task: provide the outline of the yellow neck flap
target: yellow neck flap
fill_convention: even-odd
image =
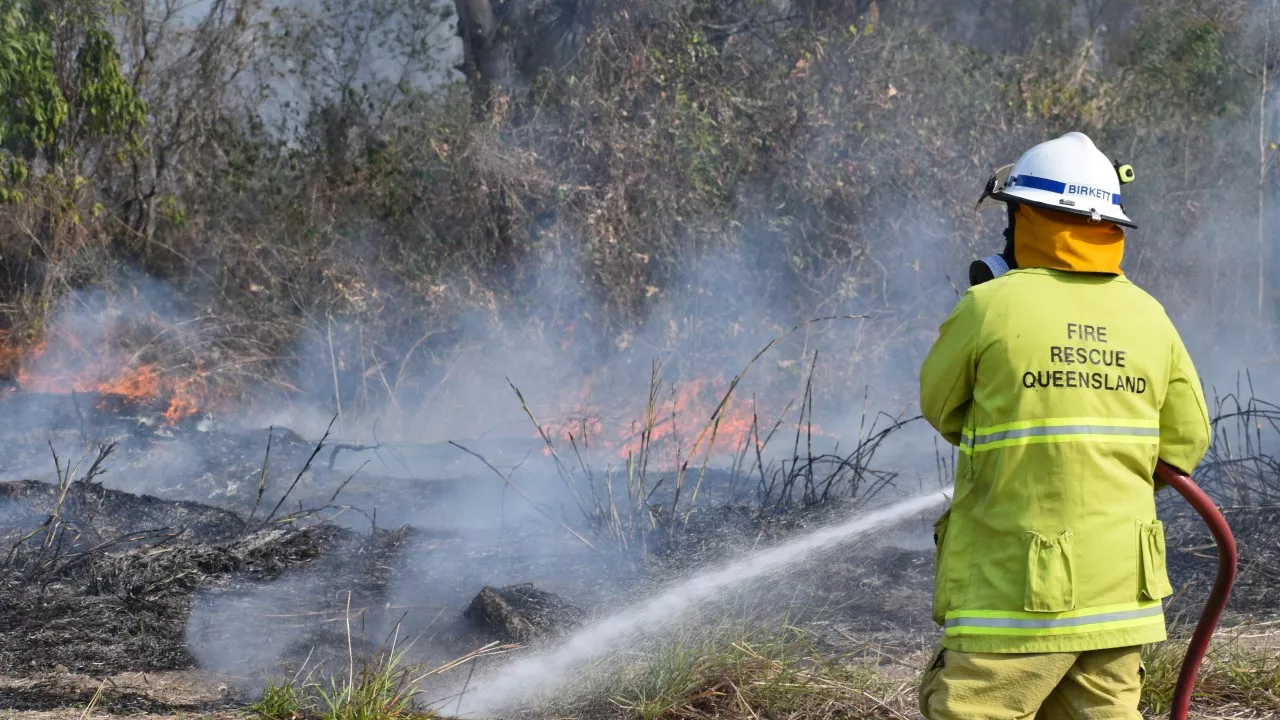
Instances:
[[[1117,224],[1106,220],[1095,222],[1087,217],[1020,204],[1016,212],[1014,249],[1017,266],[1025,268],[1038,267],[1068,271],[1122,274],[1120,267],[1124,248],[1124,232]]]

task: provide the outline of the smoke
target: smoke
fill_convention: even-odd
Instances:
[[[649,409],[652,369],[657,365],[657,414],[680,429],[653,454],[665,469],[690,456],[696,438],[734,378],[741,378],[728,411],[784,425],[768,452],[787,458],[811,419],[819,453],[846,448],[890,422],[915,415],[918,364],[963,287],[968,260],[999,249],[1002,218],[969,213],[988,171],[1048,135],[1044,125],[1010,129],[1014,117],[989,117],[1006,99],[965,61],[925,68],[890,60],[864,88],[856,83],[857,64],[829,82],[854,102],[831,93],[808,112],[828,115],[782,140],[796,149],[776,183],[822,183],[832,189],[822,198],[746,183],[710,217],[690,218],[672,244],[677,261],[631,250],[613,250],[569,204],[533,211],[519,286],[501,289],[459,274],[444,291],[475,300],[465,313],[442,302],[440,314],[391,328],[372,326],[422,289],[380,268],[391,240],[379,228],[350,230],[327,251],[345,295],[334,307],[305,306],[281,321],[294,340],[279,376],[253,371],[268,355],[200,311],[202,298],[184,297],[160,281],[130,273],[101,288],[67,294],[48,319],[47,348],[27,369],[33,377],[88,378],[95,388],[146,365],[176,382],[200,377],[199,394],[218,431],[207,435],[192,425],[166,430],[159,406],[130,420],[149,431],[139,453],[105,478],[111,487],[249,510],[257,486],[269,425],[277,428],[265,504],[278,500],[332,420],[331,443],[355,446],[323,453],[291,500],[320,504],[349,476],[342,500],[353,507],[335,520],[349,528],[412,526],[419,532],[395,554],[379,612],[363,615],[369,637],[383,637],[400,623],[424,657],[446,658],[469,640],[457,614],[481,586],[530,581],[584,605],[608,600],[637,580],[622,556],[588,550],[561,527],[587,524],[540,437],[546,431],[565,460],[620,475],[628,470],[618,448],[634,438]],[[1238,183],[1215,185],[1201,198],[1177,197],[1164,179],[1196,172],[1209,178],[1257,127],[1247,113],[1212,122],[1204,134],[1228,140],[1179,152],[1143,144],[1131,211],[1153,221],[1181,206],[1189,220],[1176,238],[1142,229],[1130,233],[1126,271],[1166,304],[1209,386],[1234,389],[1238,371],[1249,367],[1259,395],[1280,391],[1268,362],[1276,345],[1262,320],[1274,311],[1273,232],[1280,215],[1273,201],[1266,210],[1260,258],[1256,201],[1225,197]],[[324,565],[244,592],[209,591],[194,604],[187,637],[201,665],[250,675],[306,654],[345,609],[326,583]],[[47,386],[55,394],[6,419],[26,434],[47,435],[64,458],[124,430],[118,425],[87,434],[66,383]],[[919,421],[896,433],[875,458],[877,466],[899,471],[898,493],[931,487],[952,451]],[[956,4],[950,38],[971,47],[1028,52],[1031,47],[1003,45],[1032,35],[989,24],[987,16]],[[922,116],[934,138],[859,155],[864,130],[834,125],[865,108],[892,108],[864,131],[867,138],[890,135]],[[512,163],[544,150],[537,136],[571,133],[554,118],[540,117],[521,134],[493,134],[493,163]],[[580,193],[596,179],[556,157],[541,157],[535,169],[554,176],[554,192]],[[12,454],[4,475],[49,477],[52,464],[39,446],[39,454]],[[636,272],[620,281],[600,265],[610,252],[626,252]],[[350,78],[388,78],[384,57]],[[812,379],[813,415],[807,421],[801,407]],[[703,388],[685,408],[674,405],[693,386]],[[715,463],[737,449],[722,437]],[[419,91],[435,81],[414,69]],[[1133,25],[1125,16],[1111,25],[1117,34]],[[757,352],[800,325],[756,361]],[[839,187],[870,176],[857,192]],[[492,469],[448,440],[481,454]],[[282,427],[302,436],[284,442]]]
[[[1276,307],[1273,279],[1269,264],[1274,245],[1269,239],[1260,246],[1258,235],[1259,223],[1256,209],[1251,217],[1245,213],[1232,217],[1211,217],[1198,226],[1189,228],[1182,252],[1182,277],[1173,283],[1135,278],[1164,305],[1191,354],[1211,404],[1216,396],[1233,393],[1265,399],[1280,393],[1274,370],[1276,341],[1261,318],[1273,313]],[[1280,219],[1275,207],[1265,210],[1263,226],[1272,229]]]
[[[324,628],[334,608],[323,606],[336,599],[325,597],[319,573],[314,571],[300,573],[247,591],[203,593],[193,602],[186,631],[186,640],[201,668],[243,677],[252,687],[265,680],[264,671],[281,667],[284,661],[307,657],[312,648],[308,641],[313,639],[318,628]]]
[[[3,426],[7,436],[31,439],[7,455],[2,472],[6,477],[43,477],[55,470],[51,451],[72,467],[97,444],[134,428],[155,428],[159,433],[170,418],[198,421],[196,402],[209,386],[201,373],[205,361],[218,359],[221,352],[210,344],[202,319],[191,314],[189,304],[166,284],[138,274],[126,273],[106,285],[64,294],[45,319],[42,338],[34,344],[14,347],[10,352],[20,355]]]
[[[564,643],[548,652],[525,658],[501,668],[492,677],[482,678],[478,686],[464,698],[461,711],[463,715],[490,714],[533,700],[551,698],[568,683],[581,680],[585,665],[605,654],[619,655],[622,648],[632,648],[637,640],[668,632],[686,613],[695,612],[735,586],[771,576],[841,543],[941,504],[949,498],[945,492],[935,492],[902,502],[844,523],[820,529],[783,544],[717,568],[701,571],[572,635]]]

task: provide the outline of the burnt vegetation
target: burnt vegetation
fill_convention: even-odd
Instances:
[[[239,661],[285,666],[292,680],[273,681],[253,709],[263,718],[427,718],[425,707],[452,708],[424,687],[453,672],[466,684],[481,659],[550,642],[647,585],[944,481],[951,475],[951,449],[917,440],[914,368],[972,257],[995,251],[1003,217],[971,215],[981,182],[1024,148],[1067,129],[1135,165],[1139,182],[1125,188],[1141,228],[1129,233],[1126,272],[1165,303],[1198,356],[1261,364],[1239,389],[1214,400],[1214,443],[1196,478],[1226,510],[1242,547],[1232,619],[1270,619],[1280,610],[1280,408],[1269,403],[1277,325],[1277,77],[1280,76],[1280,6],[1270,0],[997,1],[970,4],[823,0],[0,0],[0,672],[45,683],[48,672],[90,675],[188,669],[198,665],[197,647]],[[572,701],[583,717],[903,716],[912,660],[902,637],[927,632],[933,549],[911,541],[927,534],[928,518],[914,518],[883,546],[808,559],[783,589],[763,591],[734,607],[744,617],[786,618],[780,635],[701,640],[643,653],[622,687],[589,688]],[[1199,522],[1167,491],[1160,498],[1177,592],[1170,617],[1183,629],[1195,614],[1212,574],[1212,547]],[[1220,654],[1211,686],[1226,702],[1280,702],[1271,683],[1236,673],[1236,655]],[[233,421],[263,407],[321,408],[312,438]],[[206,709],[238,698],[163,705],[128,694],[74,691],[72,699],[114,709]],[[545,377],[537,395],[512,380],[481,396],[459,377],[501,378],[514,362]],[[0,689],[10,707],[59,705],[40,685]],[[1162,648],[1147,708],[1159,711],[1173,679]],[[270,653],[242,659],[244,635],[261,636]],[[849,430],[842,438],[821,426],[834,409]],[[421,425],[452,432],[425,442]]]
[[[621,596],[762,544],[770,545],[875,501],[891,474],[873,469],[874,449],[905,426],[896,422],[871,433],[847,455],[805,455],[800,441],[790,438],[794,456],[763,472],[798,491],[789,505],[760,483],[761,468],[742,463],[688,470],[704,493],[678,502],[679,471],[656,472],[634,518],[602,499],[528,533],[479,545],[427,527],[381,530],[366,511],[360,530],[338,521],[351,508],[340,496],[354,482],[313,459],[326,456],[324,442],[282,450],[274,462],[295,465],[264,482],[281,486],[232,501],[239,513],[208,504],[125,493],[102,485],[112,461],[129,462],[110,444],[71,464],[54,455],[58,482],[0,482],[0,534],[6,554],[0,569],[4,646],[0,659],[7,673],[35,677],[38,684],[0,692],[15,709],[86,701],[86,691],[43,681],[51,670],[100,678],[124,671],[161,671],[195,667],[194,645],[238,642],[241,625],[262,616],[304,628],[275,654],[294,680],[271,685],[255,707],[266,718],[322,717],[329,701],[381,708],[370,718],[412,717],[438,700],[438,678],[457,680],[480,658],[553,642],[611,606],[592,592],[598,560],[624,571],[611,594]],[[732,711],[725,694],[740,692],[757,708],[802,708],[895,715],[915,661],[902,637],[930,630],[927,600],[932,579],[932,549],[895,546],[891,535],[873,544],[806,559],[790,570],[785,588],[754,587],[734,602],[739,634],[713,623],[711,635],[692,635],[673,646],[637,648],[635,674],[568,696],[559,711],[585,716],[695,717]],[[1274,592],[1280,563],[1272,527],[1276,514],[1270,453],[1280,439],[1273,405],[1232,396],[1220,401],[1214,422],[1215,450],[1197,476],[1231,516],[1244,562],[1229,622],[1271,618],[1280,606]],[[482,588],[483,575],[455,579],[429,571],[426,583],[456,583],[470,602],[455,600],[427,608],[434,655],[454,658],[418,666],[412,605],[401,605],[389,589],[402,560],[424,539],[433,553],[462,554],[477,564],[509,542],[546,544],[558,537],[565,548],[542,561],[585,565],[577,581],[561,574],[554,587],[572,600],[528,584]],[[1170,607],[1175,633],[1193,622],[1214,567],[1206,531],[1168,491],[1160,499],[1170,541],[1170,567],[1177,593]],[[1262,702],[1275,691],[1244,671],[1254,656],[1228,646],[1217,651],[1212,680],[1226,702]],[[101,700],[114,709],[207,709],[246,702],[236,694],[171,706],[123,688]],[[1177,643],[1152,655],[1152,663],[1175,663]],[[1156,683],[1147,702],[1158,709],[1169,689]],[[583,463],[567,481],[597,484]],[[222,612],[194,619],[199,604],[223,604]],[[778,621],[779,612],[787,617],[781,636],[757,629]],[[860,482],[849,482],[860,462],[869,468]],[[766,690],[775,682],[793,688],[780,696]],[[581,598],[601,606],[584,611],[571,604]],[[265,602],[254,588],[279,586]],[[516,558],[530,578],[542,571]],[[259,469],[266,479],[271,453]],[[385,500],[407,492],[392,488]]]
[[[389,434],[422,406],[466,402],[449,385],[466,350],[512,351],[532,341],[567,340],[553,373],[574,388],[613,357],[648,362],[652,349],[670,356],[668,370],[687,378],[742,362],[742,332],[771,334],[818,315],[869,314],[874,326],[851,341],[833,330],[814,327],[808,345],[836,337],[845,360],[824,364],[821,392],[854,402],[871,371],[914,361],[969,258],[998,249],[1000,216],[975,219],[969,209],[988,172],[1046,136],[1078,128],[1139,171],[1126,193],[1142,227],[1131,234],[1128,272],[1167,303],[1208,353],[1274,334],[1274,273],[1276,12],[1268,3],[1245,0],[949,4],[727,0],[627,3],[562,0],[462,0],[406,6],[384,0],[324,0],[314,6],[225,0],[194,16],[172,2],[61,0],[5,5],[8,39],[28,53],[5,82],[16,99],[5,112],[0,303],[10,377],[37,371],[33,350],[66,347],[80,360],[110,356],[112,374],[147,364],[177,392],[212,399],[276,393],[350,414],[396,412],[381,428]],[[50,309],[86,306],[158,323],[140,336],[93,339]],[[777,373],[795,389],[804,383],[804,354]],[[138,294],[139,273],[161,282]]]

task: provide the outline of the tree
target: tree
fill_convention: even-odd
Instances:
[[[106,26],[115,8],[92,0],[62,0],[48,3],[37,0],[9,0],[0,7],[0,92],[7,100],[0,108],[0,145],[12,161],[28,168],[34,164],[43,172],[71,171],[70,182],[90,159],[77,154],[85,141],[107,138],[124,140],[146,122],[146,106],[123,74],[114,38]]]
[[[0,161],[5,172],[0,180],[0,200],[17,205],[13,234],[26,241],[10,241],[3,258],[11,288],[36,290],[28,300],[43,308],[75,271],[70,268],[94,253],[82,252],[86,243],[103,249],[102,236],[85,232],[82,223],[102,213],[102,206],[90,195],[90,177],[101,167],[114,164],[120,156],[138,150],[137,133],[146,123],[147,107],[124,75],[109,24],[118,8],[97,0],[6,0],[0,4],[0,97]]]
[[[574,56],[582,41],[599,20],[616,10],[615,3],[604,0],[454,0],[458,18],[457,30],[464,44],[464,60],[461,68],[466,74],[473,90],[473,100],[478,112],[483,112],[497,91],[500,95],[510,95],[525,89],[544,70],[561,68]]]

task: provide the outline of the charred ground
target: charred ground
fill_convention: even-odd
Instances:
[[[117,443],[96,446],[78,463],[56,455],[56,433],[43,446],[54,479],[0,482],[0,533],[5,539],[0,577],[0,666],[9,677],[29,679],[0,689],[0,700],[18,710],[84,702],[86,685],[52,676],[103,678],[133,672],[200,670],[209,648],[222,648],[234,657],[218,666],[225,689],[185,707],[236,707],[267,674],[334,659],[340,666],[348,652],[369,656],[386,646],[388,630],[429,638],[419,653],[424,661],[443,662],[492,643],[538,644],[688,569],[770,544],[876,502],[873,495],[893,489],[864,462],[863,496],[846,491],[815,501],[780,504],[765,483],[750,488],[729,469],[703,472],[704,499],[675,523],[661,487],[677,479],[655,474],[650,533],[620,543],[617,525],[563,513],[555,523],[500,496],[507,485],[489,474],[414,478],[352,474],[340,468],[342,454],[373,451],[326,441],[310,442],[284,430],[231,431],[211,426],[154,431],[135,422]],[[869,642],[891,647],[932,642],[935,631],[928,619],[934,552],[926,541],[931,517],[913,519],[889,537],[807,561],[789,573],[785,592],[754,587],[737,612],[759,620],[771,612],[809,630],[820,645],[845,649]],[[1252,400],[1215,420],[1216,448],[1201,469],[1200,480],[1228,509],[1241,548],[1242,568],[1231,611],[1236,620],[1280,617],[1280,557],[1275,462],[1264,450],[1274,438],[1256,430],[1280,416],[1271,405]],[[1161,500],[1169,534],[1170,568],[1177,591],[1169,613],[1178,627],[1193,622],[1215,566],[1210,540],[1201,525],[1166,492]],[[455,513],[486,483],[511,514],[479,534],[464,531]],[[126,492],[130,473],[154,473],[176,447],[183,447],[184,465],[162,484],[166,497]],[[124,688],[107,699],[110,709],[161,710],[177,707]],[[9,456],[18,468],[41,453],[40,446],[14,435]],[[791,462],[798,489],[817,461]],[[512,439],[506,454],[514,458],[527,443]],[[84,427],[75,427],[63,438],[84,442]],[[201,472],[190,472],[196,455],[205,463]]]

